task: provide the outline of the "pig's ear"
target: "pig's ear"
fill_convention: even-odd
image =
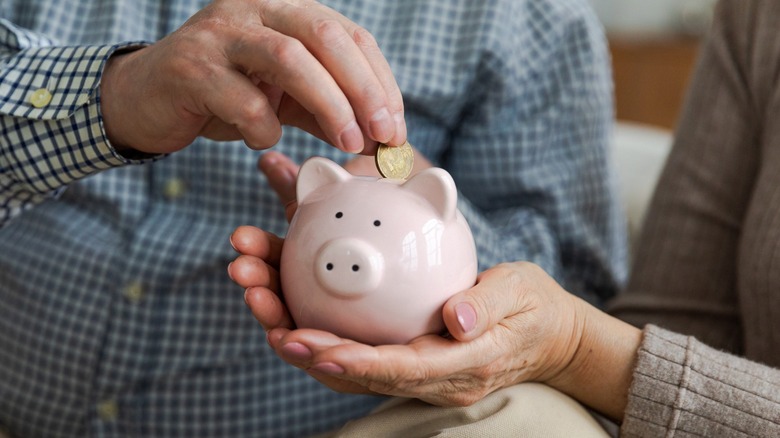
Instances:
[[[414,176],[402,185],[403,189],[412,191],[418,194],[430,202],[440,215],[444,221],[452,220],[455,216],[457,205],[457,190],[454,182],[449,173],[440,168],[430,168],[421,172]]]
[[[299,204],[304,201],[313,192],[319,188],[331,183],[347,181],[353,177],[348,172],[336,163],[328,159],[321,157],[312,157],[305,161],[301,166],[298,174],[296,186],[296,196]]]

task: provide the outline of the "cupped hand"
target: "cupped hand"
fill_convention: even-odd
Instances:
[[[179,29],[151,46],[112,57],[106,65],[101,83],[101,107],[108,139],[118,148],[129,148],[148,153],[168,153],[187,147],[198,135],[220,140],[243,139],[251,148],[268,148],[277,142],[281,134],[281,123],[297,126],[346,151],[371,153],[378,142],[400,144],[407,138],[401,94],[387,62],[372,35],[342,15],[312,0],[263,1],[259,0],[216,0],[196,14]]]
[[[245,298],[261,324],[268,330],[275,327],[292,327],[287,312],[280,297],[279,268],[283,239],[273,234],[252,226],[241,226],[236,229],[230,238],[232,246],[240,255],[228,266],[228,273],[236,283],[246,288]],[[286,210],[286,217],[289,222],[297,209],[295,186],[299,165],[280,152],[270,151],[262,155],[257,165],[265,175]],[[372,156],[356,156],[343,166],[354,175],[379,176]],[[413,149],[415,155],[412,175],[432,166],[431,162],[416,149]]]
[[[245,301],[255,317],[266,331],[276,328],[293,328],[294,324],[283,302],[281,292],[279,263],[281,256],[283,242],[282,238],[253,226],[239,226],[230,237],[230,242],[239,255],[228,267],[228,273],[233,281],[245,288]]]
[[[583,302],[565,291],[536,265],[519,262],[499,265],[482,273],[474,287],[451,298],[444,307],[443,316],[451,337],[432,335],[422,336],[405,345],[368,346],[318,330],[290,330],[286,327],[272,329],[268,335],[269,342],[279,355],[288,362],[307,371],[314,377],[338,392],[375,393],[420,399],[433,404],[445,406],[460,406],[472,404],[495,390],[524,381],[548,382],[557,378],[570,365],[579,344],[582,328],[580,313]]]

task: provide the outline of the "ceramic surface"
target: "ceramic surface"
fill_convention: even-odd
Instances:
[[[286,303],[298,327],[324,330],[365,343],[376,344],[405,343],[423,334],[441,333],[444,329],[440,308],[450,296],[474,285],[477,273],[476,249],[469,226],[457,208],[457,191],[451,176],[441,168],[427,169],[406,181],[353,176],[331,160],[315,156],[301,165],[296,188],[299,205],[288,230],[281,259],[281,280]]]

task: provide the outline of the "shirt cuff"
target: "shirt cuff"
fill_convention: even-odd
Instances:
[[[129,164],[146,162],[153,158],[130,159],[120,154],[110,145],[104,129],[100,105],[100,82],[105,64],[109,57],[119,51],[133,50],[145,46],[144,42],[129,42],[114,45],[66,47],[45,46],[22,49],[6,60],[0,71],[0,167],[4,170],[0,178],[0,206],[5,212],[0,219],[0,223],[32,205],[57,194],[71,182],[105,169]]]

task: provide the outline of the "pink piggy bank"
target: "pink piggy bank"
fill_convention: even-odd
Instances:
[[[476,249],[469,226],[457,208],[457,191],[451,176],[444,169],[432,168],[421,172],[407,181],[353,176],[336,163],[321,157],[313,157],[300,167],[296,188],[298,207],[289,227],[281,257],[281,283],[288,310],[299,328],[315,328],[368,344],[403,344],[421,335],[444,331],[441,308],[449,297],[474,285],[477,273]]]

